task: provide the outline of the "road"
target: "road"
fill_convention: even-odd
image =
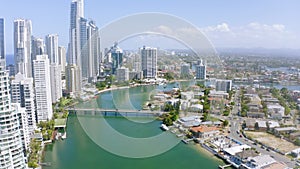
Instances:
[[[230,123],[230,130],[229,137],[230,137],[244,144],[246,144],[254,148],[263,154],[265,154],[269,155],[279,162],[283,162],[287,164],[289,168],[290,167],[293,168],[296,166],[296,162],[295,161],[291,161],[291,159],[285,156],[271,150],[267,151],[266,149],[261,147],[259,144],[255,145],[254,142],[248,139],[243,136],[241,138],[240,134],[241,124],[242,124],[244,120],[243,118],[238,116],[238,112],[240,111],[240,102],[239,97],[240,91],[238,90],[235,95],[234,94],[233,100],[238,106],[236,105],[234,106],[232,111],[229,117],[227,117]]]

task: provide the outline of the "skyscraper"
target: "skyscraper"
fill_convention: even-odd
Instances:
[[[217,79],[215,83],[216,89],[216,91],[223,91],[228,93],[231,89],[232,87],[232,80],[227,80]]]
[[[47,55],[37,55],[37,59],[33,61],[33,67],[35,78],[34,76],[35,90],[36,107],[37,115],[37,120],[38,122],[42,121],[46,121],[51,119],[53,115],[52,109],[51,94],[50,75],[49,60]]]
[[[50,64],[54,63],[58,64],[59,63],[58,56],[59,58],[58,53],[58,35],[56,34],[51,34],[47,35],[45,39],[46,49],[46,53],[48,56],[50,63]]]
[[[88,62],[88,70],[87,75],[89,82],[94,81],[96,78],[98,74],[99,68],[100,54],[100,39],[98,27],[96,25],[94,21],[90,21],[88,22],[87,31],[87,44]]]
[[[5,59],[5,54],[4,39],[4,19],[2,18],[0,18],[0,59]]]
[[[41,55],[45,54],[45,44],[43,39],[41,38],[36,38],[32,36],[31,39],[32,39],[31,44],[32,48],[30,49],[32,50],[31,59],[32,61],[35,60],[37,55]]]
[[[51,89],[51,93],[52,103],[54,103],[58,101],[62,96],[62,92],[61,73],[61,67],[59,64],[59,60],[58,41],[58,37],[56,34],[46,35],[46,49],[50,64],[50,75]]]
[[[157,74],[157,50],[156,48],[146,47],[144,45],[144,47],[140,49],[141,58],[142,62],[141,67],[142,67],[143,75],[144,78],[156,78]]]
[[[26,168],[24,155],[24,151],[21,140],[20,124],[18,114],[16,110],[11,106],[11,102],[9,94],[9,79],[7,71],[5,69],[5,59],[0,59],[0,84],[1,88],[0,95],[0,148],[1,146],[0,154],[1,168],[13,168],[24,169]]]
[[[198,61],[198,65],[196,65],[196,79],[205,80],[206,78],[206,65],[204,64],[203,63],[201,59],[199,63]]]
[[[129,79],[129,72],[128,68],[120,67],[122,68],[118,68],[116,72],[117,76],[117,81],[120,82],[128,81]]]
[[[35,102],[34,87],[33,82],[33,78],[26,78],[24,74],[19,73],[15,75],[15,79],[11,81],[11,102],[14,103],[19,103],[21,107],[26,109],[29,132],[29,133],[33,133],[36,128],[36,119]]]
[[[59,60],[58,64],[61,66],[62,76],[66,75],[65,74],[66,64],[66,50],[64,46],[59,46],[58,49],[58,59],[59,57],[58,61]]]
[[[61,70],[61,66],[57,64],[53,63],[51,64],[50,65],[50,72],[51,88],[51,93],[52,103],[59,101],[59,100],[62,96],[62,89]]]
[[[27,115],[26,110],[25,108],[21,107],[19,103],[12,103],[11,105],[15,111],[16,111],[19,123],[20,136],[22,145],[23,147],[23,151],[25,158],[27,153],[26,151],[29,149],[30,139],[28,123],[28,119]]]
[[[80,19],[85,17],[84,16],[84,4],[83,0],[75,0],[71,2],[70,23],[69,35],[68,56],[68,65],[67,69],[73,69],[71,70],[67,70],[66,75],[66,80],[74,80],[72,81],[67,82],[67,89],[72,93],[76,93],[81,91],[81,44],[80,39],[81,41],[80,32]],[[75,71],[80,71],[78,72],[73,72]]]
[[[31,56],[31,39],[32,25],[30,20],[20,19],[18,19],[14,21],[14,52],[15,64],[16,68],[15,71],[16,73],[21,72],[19,73],[25,74],[26,77],[32,77],[32,73]]]
[[[117,43],[115,43],[113,47],[111,49],[112,65],[112,74],[116,74],[116,70],[122,66],[123,62],[123,50],[119,47]]]
[[[182,64],[181,67],[181,77],[187,77],[190,73],[190,65],[188,64]]]

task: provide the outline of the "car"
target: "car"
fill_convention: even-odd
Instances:
[[[227,132],[230,133],[230,131]]]
[[[240,138],[242,138],[242,135],[239,135]]]

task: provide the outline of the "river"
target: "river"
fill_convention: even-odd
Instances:
[[[150,137],[165,133],[159,128],[161,122],[156,120],[146,123],[137,123],[122,117],[95,117],[88,116],[79,118],[75,115],[70,115],[67,124],[67,139],[57,141],[53,144],[47,145],[44,152],[44,162],[50,162],[52,166],[42,167],[45,169],[89,169],[97,168],[102,169],[155,169],[165,168],[180,169],[186,168],[191,169],[201,168],[206,169],[216,169],[221,162],[200,151],[198,145],[194,145],[194,143],[187,144],[181,143],[174,134],[170,133],[166,135],[170,142],[179,142],[176,146],[167,151],[152,157],[138,158],[133,158],[120,156],[107,151],[93,141],[89,136],[84,128],[79,121],[83,119],[89,121],[90,121],[90,128],[98,134],[100,138],[104,136],[106,137],[110,135],[110,133],[102,128],[103,120],[104,120],[113,128],[119,132],[130,137],[143,138]],[[129,89],[124,89],[101,93],[97,99],[97,105],[92,105],[104,108],[116,108],[114,104],[120,104],[121,108],[130,102],[132,108],[133,107],[139,109],[143,103],[149,99],[149,94],[159,88],[161,90],[166,88],[161,86],[142,86]],[[118,146],[123,140],[111,140],[111,145],[117,146],[125,152],[135,151],[130,146]],[[167,85],[167,88],[173,87],[179,86],[175,83]],[[155,147],[148,146],[149,152],[154,151]],[[80,106],[91,106],[91,103],[85,103]],[[161,140],[161,144],[165,144],[165,140]]]

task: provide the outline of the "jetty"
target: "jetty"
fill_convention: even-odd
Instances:
[[[221,166],[220,164],[219,167],[220,169],[224,169],[232,166],[232,164],[228,164]]]

